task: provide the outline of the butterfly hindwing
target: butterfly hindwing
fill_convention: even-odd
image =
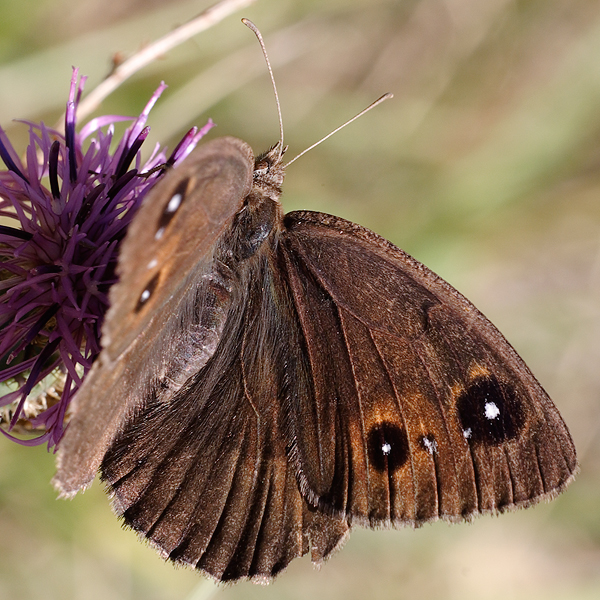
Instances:
[[[223,334],[224,340],[206,366],[169,399],[147,398],[142,411],[129,421],[102,461],[102,478],[109,484],[116,510],[127,524],[149,539],[164,557],[196,567],[221,581],[243,578],[270,579],[293,559],[312,549],[314,561],[321,561],[336,547],[349,528],[343,519],[333,520],[310,509],[299,492],[294,465],[287,458],[283,394],[289,393],[286,368],[303,359],[293,341],[296,326],[289,296],[270,260],[271,253],[266,251],[251,259],[233,288],[234,299]]]

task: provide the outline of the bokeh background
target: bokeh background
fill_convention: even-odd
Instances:
[[[600,592],[600,3],[564,0],[261,0],[154,62],[107,99],[99,113],[137,114],[162,78],[170,86],[150,117],[153,139],[172,145],[185,128],[212,117],[219,126],[211,135],[236,134],[261,152],[278,139],[274,99],[257,42],[239,20],[244,15],[255,21],[265,36],[281,97],[286,139],[291,157],[388,90],[396,96],[295,163],[288,172],[283,199],[285,210],[304,208],[334,213],[373,229],[417,257],[459,289],[494,322],[520,352],[559,407],[572,432],[581,460],[581,474],[565,494],[550,504],[465,525],[434,524],[415,531],[355,531],[343,550],[317,572],[306,557],[296,561],[275,583],[265,588],[246,583],[221,588],[190,571],[172,568],[117,523],[99,484],[71,502],[59,501],[50,485],[55,459],[42,448],[23,448],[0,438],[0,600],[147,600],[361,598],[529,599],[597,599]],[[72,64],[89,76],[88,91],[104,78],[116,53],[127,56],[201,11],[209,2],[142,0],[0,0],[0,122],[21,152],[25,149],[26,127],[11,120],[17,118],[56,123],[66,102]]]

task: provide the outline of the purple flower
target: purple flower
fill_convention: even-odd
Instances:
[[[112,152],[114,123],[128,118],[114,115],[98,117],[76,132],[76,111],[86,79],[78,80],[78,70],[74,69],[66,112],[64,136],[42,124],[29,123],[30,139],[23,164],[0,127],[0,156],[7,169],[0,172],[0,384],[0,417],[12,430],[18,424],[41,433],[36,438],[20,439],[0,429],[5,435],[22,444],[33,445],[47,442],[49,448],[58,443],[64,431],[65,415],[70,401],[100,350],[100,334],[103,318],[108,306],[108,290],[115,281],[115,267],[121,241],[142,199],[169,166],[176,164],[191,152],[199,140],[213,125],[211,121],[199,131],[195,127],[186,134],[168,159],[157,145],[148,161],[142,165],[139,150],[149,131],[146,122],[148,114],[166,86],[161,84],[140,115],[127,130]],[[84,141],[93,134],[85,148]]]

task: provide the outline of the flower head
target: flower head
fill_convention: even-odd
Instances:
[[[64,135],[41,124],[29,123],[29,144],[23,164],[0,126],[0,156],[7,169],[0,172],[0,382],[6,388],[0,394],[0,418],[13,430],[19,423],[42,432],[35,438],[19,439],[1,429],[6,435],[19,442],[30,445],[47,442],[49,447],[56,445],[62,436],[67,406],[100,350],[100,334],[103,318],[108,306],[108,290],[115,281],[115,268],[121,241],[140,203],[168,166],[175,165],[191,152],[199,140],[213,125],[211,121],[199,131],[195,128],[189,131],[168,158],[157,145],[144,165],[139,151],[149,132],[146,122],[148,114],[166,86],[161,84],[138,118],[134,120],[114,149],[114,123],[127,118],[113,115],[96,118],[76,131],[76,112],[85,82],[74,68],[66,114]]]

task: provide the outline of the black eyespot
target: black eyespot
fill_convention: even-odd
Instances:
[[[478,444],[499,445],[505,441],[516,438],[522,430],[525,420],[523,406],[514,388],[498,381],[495,376],[476,379],[459,397],[457,403],[458,413],[465,439],[470,443]]]
[[[394,472],[404,465],[408,459],[409,451],[407,436],[404,430],[392,423],[385,422],[371,429],[368,435],[368,450],[370,462],[373,467],[380,472],[389,471],[390,473]]]
[[[186,197],[188,186],[189,188],[189,179],[186,178],[179,183],[168,202],[158,222],[155,237],[156,239],[160,239],[171,220],[182,205]]]
[[[156,288],[159,281],[160,272],[153,277],[147,285],[144,290],[139,297],[138,302],[135,309],[135,313],[138,313],[151,297]]]

